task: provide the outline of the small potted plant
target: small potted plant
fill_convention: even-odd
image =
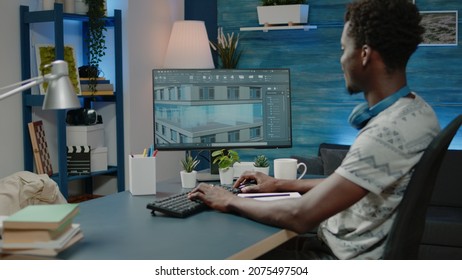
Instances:
[[[224,69],[232,69],[236,68],[243,50],[238,50],[239,34],[235,36],[234,32],[230,34],[228,33],[225,35],[222,27],[218,27],[218,34],[217,41],[216,43],[209,41],[210,45],[213,50],[216,51],[220,59],[220,67]]]
[[[231,184],[233,183],[234,175],[233,165],[237,162],[241,162],[238,154],[235,150],[227,149],[215,150],[217,151],[212,152],[213,163],[216,164],[218,163],[218,167],[220,176],[220,182],[222,185]]]
[[[264,155],[259,155],[255,157],[254,162],[254,170],[258,172],[261,172],[267,175],[269,174],[269,162],[268,158]]]
[[[184,170],[180,171],[182,186],[184,188],[193,188],[196,186],[197,178],[197,172],[195,169],[199,163],[200,161],[195,156],[194,158],[189,154],[187,154],[185,158],[186,159],[181,160],[181,162],[183,169]]]
[[[257,10],[259,22],[260,25],[270,26],[271,25],[286,24],[290,26],[296,24],[306,24],[308,21],[308,17],[309,5],[306,4],[306,0],[261,0],[261,6],[257,6]]]

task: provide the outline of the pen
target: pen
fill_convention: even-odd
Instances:
[[[143,152],[143,157],[146,157],[147,153],[147,149],[145,148]]]
[[[153,154],[152,157],[156,157],[158,150],[156,149]]]

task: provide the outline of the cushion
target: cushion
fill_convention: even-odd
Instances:
[[[327,176],[331,174],[340,166],[348,151],[349,150],[339,149],[334,149],[320,148],[320,153],[323,164],[324,174],[325,175]]]
[[[443,161],[437,178],[436,185],[432,196],[431,205],[439,206],[462,207],[462,150],[448,150]]]
[[[306,157],[294,156],[294,155],[290,157],[296,159],[297,159],[298,162],[302,162],[306,164],[307,168],[307,170],[306,174],[309,175],[322,175],[324,174],[322,161],[320,157]],[[301,172],[299,172],[304,170],[302,166],[300,171],[299,169],[298,173],[301,174]]]
[[[427,212],[425,230],[422,239],[422,244],[438,245],[456,247],[462,247],[462,208],[450,207],[437,207],[433,206],[428,208]]]

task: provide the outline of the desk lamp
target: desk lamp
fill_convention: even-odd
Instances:
[[[40,85],[41,83],[48,82],[47,92],[44,99],[42,109],[47,110],[70,109],[82,107],[76,95],[70,80],[68,72],[68,65],[66,61],[61,60],[57,60],[45,66],[45,68],[51,67],[51,74],[46,74],[46,75],[33,78],[1,88],[0,90],[4,90],[8,88],[15,87],[15,89],[0,95],[0,100],[30,88],[36,85]]]

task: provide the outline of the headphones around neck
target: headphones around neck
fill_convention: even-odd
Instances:
[[[386,109],[396,102],[400,98],[405,96],[411,92],[407,85],[402,88],[393,94],[384,99],[375,105],[369,108],[368,103],[362,103],[356,106],[351,113],[348,120],[349,122],[354,128],[359,129],[363,128],[372,117],[374,117],[384,110]]]

